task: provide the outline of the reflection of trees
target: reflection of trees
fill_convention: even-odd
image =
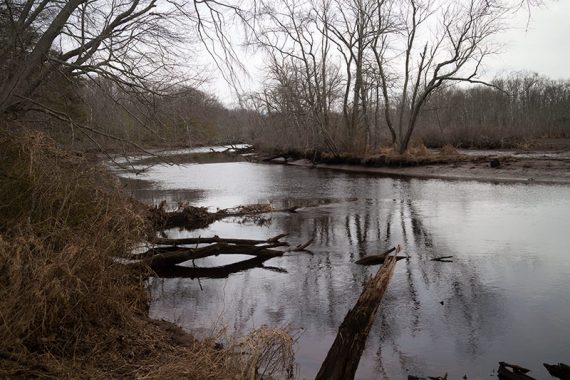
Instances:
[[[413,196],[419,181],[396,181],[384,182],[375,180],[371,185],[362,197],[374,197],[372,201],[365,200],[328,204],[324,201],[322,207],[307,208],[295,214],[273,215],[272,224],[263,230],[268,235],[287,231],[292,242],[303,242],[315,236],[311,249],[315,255],[293,254],[267,263],[287,269],[288,273],[278,273],[267,275],[268,271],[257,269],[230,276],[227,280],[210,280],[202,282],[204,290],[195,292],[199,286],[186,279],[184,286],[195,290],[182,301],[191,311],[187,323],[187,327],[196,326],[197,319],[206,326],[204,319],[220,317],[229,322],[239,331],[266,323],[273,325],[292,323],[310,332],[301,337],[299,344],[321,351],[323,359],[327,350],[316,337],[334,335],[346,312],[354,304],[368,275],[376,270],[352,264],[360,257],[376,253],[400,243],[411,259],[399,262],[369,339],[368,345],[372,350],[364,355],[374,355],[377,370],[388,378],[394,367],[406,368],[429,356],[429,352],[416,357],[400,345],[405,337],[417,339],[442,339],[456,347],[459,355],[474,355],[482,352],[480,338],[495,332],[498,312],[502,310],[496,295],[487,289],[481,281],[478,272],[466,262],[457,258],[449,264],[428,261],[435,256],[448,255],[457,256],[458,252],[451,252],[443,238],[433,235],[426,218],[423,204]],[[220,306],[215,304],[222,296],[226,303],[220,316]],[[485,315],[496,314],[493,319],[484,320]],[[388,183],[390,187],[373,184]]]
[[[485,316],[502,310],[495,294],[489,291],[480,280],[479,275],[467,262],[455,259],[454,263],[447,264],[431,262],[431,258],[442,255],[457,256],[458,252],[451,252],[442,239],[433,235],[424,221],[419,202],[413,199],[413,182],[399,181],[388,191],[389,199],[381,198],[374,202],[359,202],[328,208],[326,214],[322,211],[301,213],[294,221],[290,219],[282,226],[304,226],[296,231],[302,235],[314,233],[317,238],[313,249],[318,253],[309,259],[312,268],[306,271],[301,268],[289,268],[290,276],[304,276],[305,280],[297,293],[302,296],[300,317],[308,328],[321,328],[319,324],[326,324],[329,330],[335,331],[348,309],[355,301],[367,276],[370,271],[350,263],[363,256],[377,253],[386,247],[401,244],[410,256],[410,261],[399,261],[394,281],[381,308],[381,312],[370,337],[372,346],[379,347],[377,353],[377,368],[382,374],[385,359],[393,365],[395,357],[401,362],[402,368],[410,365],[409,361],[419,359],[411,357],[400,348],[400,339],[406,335],[425,340],[425,334],[449,340],[459,351],[458,355],[477,355],[485,348],[480,346],[480,338],[495,333],[497,316],[490,320],[484,320]],[[305,305],[323,305],[321,309]]]
[[[380,369],[383,361],[382,349],[390,345],[390,353],[399,353],[398,337],[404,334],[417,335],[422,329],[432,330],[434,335],[446,336],[455,340],[453,344],[467,354],[472,355],[480,354],[484,348],[479,345],[480,336],[493,334],[495,320],[484,320],[485,316],[501,310],[501,304],[496,298],[496,294],[489,291],[480,280],[478,272],[466,262],[456,259],[452,265],[428,261],[435,256],[446,255],[458,255],[445,247],[445,241],[438,241],[430,232],[417,208],[417,202],[410,197],[412,182],[401,181],[396,191],[400,200],[390,205],[395,209],[390,212],[394,226],[398,221],[402,229],[398,234],[402,236],[405,248],[412,258],[399,267],[407,284],[407,289],[392,287],[392,297],[383,304],[380,322],[376,324],[376,332],[380,338],[378,342],[379,348],[377,355]],[[436,304],[442,300],[445,304],[433,314],[428,311],[430,305]],[[398,314],[390,312],[390,308],[398,306],[408,312]],[[405,355],[398,354],[401,360],[405,360]],[[391,356],[387,360],[394,361]]]

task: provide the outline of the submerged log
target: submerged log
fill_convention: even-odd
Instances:
[[[356,261],[355,263],[361,265],[372,265],[383,264],[390,253],[394,252],[396,250],[396,246],[378,255],[370,255]],[[396,259],[399,260],[406,258],[405,256],[396,256]]]
[[[384,264],[377,273],[366,285],[355,305],[347,314],[340,327],[337,335],[317,375],[315,380],[330,380],[353,379],[356,371],[378,308],[394,270],[397,259],[394,255],[385,260]]]
[[[552,364],[543,363],[544,367],[546,368],[550,375],[562,380],[570,380],[570,366],[567,365],[563,363],[554,364],[550,365]]]
[[[191,260],[224,254],[241,254],[267,258],[271,258],[284,255],[284,251],[271,249],[282,245],[282,243],[267,244],[258,246],[246,245],[236,245],[221,243],[216,243],[205,247],[195,248],[178,248],[175,250],[159,253],[143,259],[142,262],[146,264],[151,268],[155,270],[175,265]]]
[[[408,376],[408,380],[447,380],[448,378],[447,372],[443,377],[441,376],[434,376],[436,377],[431,376],[427,377],[420,377],[409,375]]]
[[[454,262],[451,260],[450,259],[454,257],[452,256],[439,256],[441,257],[436,257],[431,259],[430,261],[445,262]]]
[[[536,379],[526,374],[531,371],[530,370],[515,364],[511,364],[500,361],[499,364],[498,377],[502,380],[536,380]]]

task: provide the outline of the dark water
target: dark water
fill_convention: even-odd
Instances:
[[[218,235],[228,237],[266,238],[284,232],[290,233],[289,241],[296,244],[315,236],[313,255],[296,253],[267,261],[266,265],[285,269],[287,274],[258,268],[219,279],[153,279],[151,317],[173,321],[198,334],[222,327],[241,333],[263,325],[278,326],[290,325],[303,331],[295,347],[300,378],[312,378],[318,370],[348,309],[355,303],[368,276],[377,270],[352,264],[359,258],[401,243],[410,260],[399,261],[372,329],[356,377],[363,379],[401,379],[409,374],[441,376],[447,371],[450,379],[489,379],[500,360],[517,363],[531,369],[536,378],[550,378],[542,366],[543,362],[570,362],[570,187],[402,179],[282,166],[245,163],[214,164],[154,167],[141,178],[154,180],[153,185],[137,185],[136,196],[149,202],[157,202],[165,198],[170,202],[189,201],[193,204],[220,208],[255,202],[319,205],[305,208],[294,214],[273,214],[259,226],[255,221],[225,220],[191,233],[175,230],[167,231],[170,237]],[[224,258],[208,258],[198,265],[211,266],[230,262]],[[430,257],[453,255],[453,263],[431,262]]]

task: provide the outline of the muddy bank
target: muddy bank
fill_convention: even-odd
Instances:
[[[464,155],[474,159],[459,159],[454,162],[442,162],[413,166],[370,166],[362,164],[354,164],[340,163],[336,164],[324,163],[315,164],[308,159],[288,160],[279,158],[268,161],[275,163],[352,172],[373,173],[401,177],[409,177],[433,179],[468,180],[491,182],[511,182],[557,184],[570,184],[570,157],[568,153],[538,152],[527,152],[520,154],[505,151],[488,154],[484,150]]]

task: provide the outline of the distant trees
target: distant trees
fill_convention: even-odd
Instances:
[[[478,76],[484,58],[494,52],[493,37],[503,29],[505,17],[523,4],[506,0],[464,0],[460,1],[434,0],[316,0],[300,3],[293,0],[277,0],[262,6],[262,29],[256,43],[265,49],[271,62],[266,89],[262,92],[266,110],[279,113],[285,120],[298,123],[305,136],[312,135],[303,144],[304,148],[325,147],[333,151],[338,149],[366,151],[377,146],[382,135],[388,134],[389,143],[402,153],[407,149],[424,109],[432,97],[457,83],[466,82],[501,89],[496,84],[483,82]],[[297,122],[302,114],[303,122]]]
[[[440,145],[448,143],[466,147],[502,148],[526,144],[529,140],[537,138],[547,138],[570,137],[570,80],[556,81],[531,73],[515,73],[506,77],[495,79],[492,83],[503,91],[497,91],[489,87],[475,86],[464,88],[458,87],[448,88],[435,94],[428,102],[424,113],[418,122],[419,126],[418,138],[430,145]]]

